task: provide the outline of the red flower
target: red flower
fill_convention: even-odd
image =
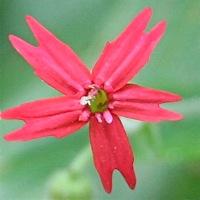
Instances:
[[[28,16],[26,20],[38,42],[39,46],[35,47],[27,43],[18,37],[11,35],[10,40],[15,49],[19,52],[34,69],[37,76],[54,88],[64,94],[64,96],[36,101],[23,104],[17,107],[6,110],[0,115],[4,119],[14,119],[23,120],[26,124],[20,129],[5,135],[6,141],[15,141],[20,140],[24,141],[49,136],[53,136],[60,138],[68,135],[81,128],[89,121],[89,128],[91,145],[94,157],[94,162],[104,187],[107,192],[111,192],[112,186],[112,173],[114,169],[119,170],[124,177],[130,188],[135,188],[136,180],[133,165],[134,157],[127,136],[118,115],[139,120],[151,122],[158,122],[164,120],[179,120],[183,117],[179,114],[162,108],[158,105],[167,102],[181,101],[181,97],[175,94],[143,87],[135,84],[127,84],[149,60],[150,55],[165,31],[166,21],[159,22],[149,33],[144,32],[152,13],[151,8],[146,8],[137,16],[115,41],[107,44],[102,54],[95,65],[91,73],[70,47],[60,41],[33,18]]]

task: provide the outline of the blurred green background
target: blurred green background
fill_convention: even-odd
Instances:
[[[169,199],[173,200],[194,199],[200,199],[200,68],[200,12],[200,0],[165,0],[161,1],[153,0],[44,0],[0,0],[0,11],[0,86],[1,110],[21,104],[28,101],[61,95],[48,86],[35,76],[32,69],[11,46],[8,40],[8,34],[14,34],[33,44],[37,44],[32,34],[24,20],[24,15],[30,15],[34,17],[52,32],[61,40],[70,45],[86,64],[91,68],[99,56],[105,43],[114,39],[127,25],[137,13],[147,6],[151,6],[154,12],[148,30],[154,26],[157,22],[164,19],[169,23],[165,35],[154,52],[148,64],[133,81],[144,86],[165,90],[180,94],[183,98],[183,102],[166,105],[167,107],[183,114],[185,118],[181,121],[176,122],[144,123],[123,119],[127,131],[135,154],[135,165],[138,182],[135,190],[130,190],[119,173],[115,171],[113,179],[113,192],[109,194],[105,193],[93,164],[91,152],[89,148],[88,126],[76,133],[62,139],[48,138],[26,142],[15,142],[9,143],[3,140],[4,134],[21,126],[22,122],[14,121],[1,121],[0,156],[0,200],[41,200],[52,199],[56,200],[77,199],[111,200],[132,199],[142,200],[147,199],[154,200]]]

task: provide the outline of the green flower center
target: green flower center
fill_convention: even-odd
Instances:
[[[88,104],[90,109],[92,113],[100,113],[104,111],[108,108],[108,103],[109,99],[107,94],[104,90],[100,89],[96,91],[98,92],[93,96],[91,97],[93,97],[90,102],[90,104]]]

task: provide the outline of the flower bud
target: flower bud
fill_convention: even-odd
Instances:
[[[52,177],[49,183],[49,188],[48,186],[49,191],[49,195],[51,200],[81,200],[91,200],[92,198],[92,188],[90,183],[86,176],[85,176],[79,172],[75,171],[72,171],[60,170]]]

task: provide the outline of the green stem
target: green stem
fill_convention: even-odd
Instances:
[[[76,158],[74,159],[69,167],[70,170],[74,171],[79,172],[83,171],[83,168],[88,164],[91,159],[91,152],[90,154],[91,150],[90,145],[87,145],[87,146],[83,148]]]

